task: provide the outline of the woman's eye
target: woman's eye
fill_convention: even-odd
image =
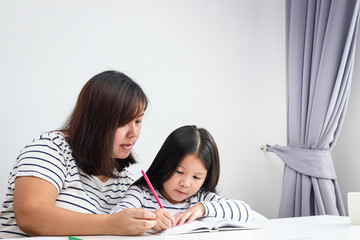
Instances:
[[[139,117],[134,119],[136,124],[141,124],[143,119],[143,116]]]

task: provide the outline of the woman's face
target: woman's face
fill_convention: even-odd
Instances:
[[[197,193],[203,184],[206,178],[207,174],[207,170],[204,166],[201,160],[195,155],[187,155],[183,160],[170,179],[165,182],[160,190],[160,192],[170,203],[174,204],[184,202],[188,198]]]
[[[124,159],[128,157],[130,153],[133,146],[137,140],[139,136],[141,130],[143,115],[145,114],[141,114],[141,115],[132,121],[125,125],[118,128],[117,129],[115,133],[113,144],[113,158]]]

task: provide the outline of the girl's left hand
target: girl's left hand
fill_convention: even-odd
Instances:
[[[185,222],[189,223],[196,219],[197,218],[204,216],[205,212],[205,208],[202,203],[197,203],[191,207],[184,212],[175,215],[175,226],[180,226],[184,224]]]

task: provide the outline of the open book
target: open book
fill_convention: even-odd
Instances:
[[[151,233],[163,235],[184,234],[186,233],[207,232],[213,231],[232,230],[258,229],[260,227],[252,223],[244,223],[236,221],[219,218],[209,217],[204,217],[195,220],[189,224],[185,223],[184,225],[180,226],[176,226],[160,232],[153,232]]]

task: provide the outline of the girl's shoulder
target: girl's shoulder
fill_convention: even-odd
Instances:
[[[197,193],[197,195],[203,196],[204,195],[216,195],[216,193],[202,189],[200,189]]]
[[[192,196],[191,198],[196,200],[199,201],[209,200],[212,199],[217,198],[217,194],[213,192],[204,190],[205,189],[200,189],[197,193]]]
[[[145,197],[149,199],[152,198],[156,199],[155,198],[151,190],[148,186],[141,183],[137,184],[133,184],[129,187],[128,192],[131,191],[136,192]],[[159,198],[164,199],[165,199],[157,188],[154,188],[155,193],[157,194]]]
[[[145,186],[142,184],[132,184],[129,189],[130,191],[130,189],[133,190],[143,193],[147,193],[151,191],[148,187],[149,186]]]

